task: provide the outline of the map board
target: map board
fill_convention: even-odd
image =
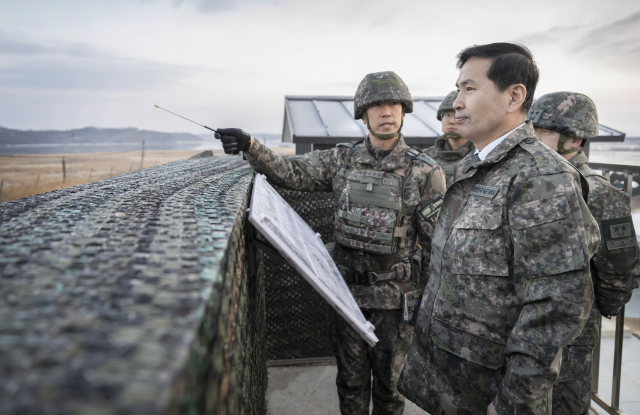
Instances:
[[[273,188],[267,181],[265,175],[257,174],[255,179],[250,208],[249,220],[253,225],[289,262],[336,311],[365,339],[369,345],[374,346],[378,340],[374,333],[374,326],[366,320],[339,271],[321,240],[320,235],[314,232],[306,223]]]

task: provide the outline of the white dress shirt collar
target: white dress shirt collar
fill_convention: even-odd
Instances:
[[[511,134],[516,130],[521,127],[527,123],[523,123],[509,132],[490,143],[481,151],[476,149],[474,154],[478,154],[481,161],[484,161],[491,151],[497,147],[501,143]]]

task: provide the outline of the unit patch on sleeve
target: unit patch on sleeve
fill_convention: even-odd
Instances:
[[[600,224],[603,239],[603,243],[606,243],[606,256],[611,262],[617,272],[626,272],[638,263],[639,257],[639,251],[638,244],[632,218],[631,216],[624,216],[624,217],[602,220]]]
[[[424,219],[428,220],[439,212],[441,207],[443,203],[443,199],[442,197],[438,197],[430,204],[423,208],[420,212]]]
[[[498,193],[499,189],[498,187],[486,186],[478,184],[475,184],[470,193],[472,195],[480,196],[486,198],[493,199],[497,193]]]
[[[611,237],[612,239],[625,237],[629,237],[631,234],[631,224],[629,223],[619,223],[621,224],[610,225],[610,229]]]

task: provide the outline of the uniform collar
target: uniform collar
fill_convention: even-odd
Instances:
[[[389,154],[385,157],[378,161],[367,148],[367,144],[369,137],[365,137],[365,142],[362,143],[356,146],[352,155],[352,163],[358,163],[370,165],[376,169],[384,171],[395,170],[399,168],[406,168],[408,165],[405,154],[409,147],[405,144],[402,133]]]
[[[568,160],[572,165],[579,169],[582,169],[587,168],[589,167],[585,165],[589,161],[587,157],[583,151],[579,151],[574,157]]]
[[[469,165],[469,162],[472,156],[469,155],[463,159],[460,163],[464,173],[465,174],[471,170],[499,162],[503,158],[514,148],[526,139],[533,138],[537,140],[531,121],[529,120],[506,135],[497,146],[490,151],[484,160],[482,160],[474,165]]]
[[[525,122],[514,129],[508,132],[502,136],[490,143],[481,151],[478,149],[474,150],[476,155],[477,153],[481,161],[484,161],[491,152],[496,148],[510,135],[519,128],[525,125]]]

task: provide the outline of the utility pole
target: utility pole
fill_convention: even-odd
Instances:
[[[62,162],[63,180],[63,184],[66,180],[66,169],[65,158],[66,157],[62,156]]]
[[[143,140],[142,143],[141,159],[139,171],[142,170],[143,163],[144,157],[145,144],[145,140]]]

